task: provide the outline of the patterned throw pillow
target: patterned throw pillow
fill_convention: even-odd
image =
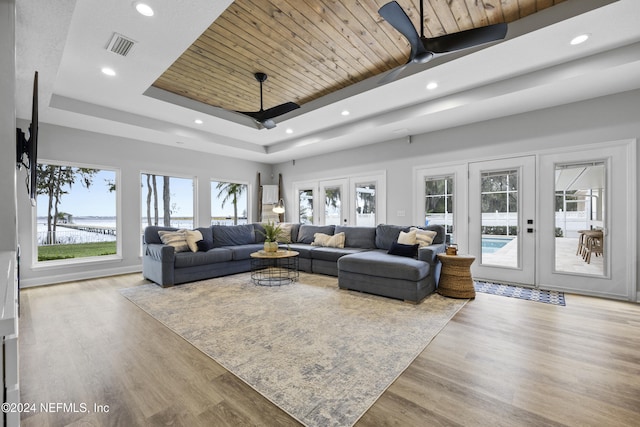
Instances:
[[[341,232],[334,235],[333,236],[322,233],[314,233],[314,241],[310,244],[313,246],[329,247],[340,248],[344,248],[345,238],[345,233]]]
[[[277,240],[280,243],[288,244],[286,243],[292,243],[291,234],[292,236],[292,228],[293,224],[289,223],[280,223],[280,232]]]
[[[405,245],[412,245],[416,244],[416,230],[412,230],[408,232],[401,231],[398,238],[397,243]]]
[[[201,232],[197,230],[186,230],[186,241],[189,248],[192,252],[198,252],[198,247],[197,242],[203,240],[203,237]]]
[[[416,239],[415,243],[419,243],[419,247],[423,247],[431,245],[433,241],[437,234],[436,231],[420,229],[412,226],[411,231],[416,230]]]
[[[157,231],[163,244],[169,245],[174,247],[176,252],[181,252],[188,251],[189,247],[186,238],[186,230],[182,229],[177,231],[163,231],[165,230]]]

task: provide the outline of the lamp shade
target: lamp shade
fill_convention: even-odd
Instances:
[[[283,214],[285,211],[284,202],[282,198],[278,201],[278,202],[273,208],[273,212],[279,214]]]

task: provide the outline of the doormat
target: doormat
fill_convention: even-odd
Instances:
[[[481,282],[474,282],[474,285],[476,292],[498,295],[515,298],[539,302],[556,305],[565,306],[564,292],[535,289],[497,283]]]

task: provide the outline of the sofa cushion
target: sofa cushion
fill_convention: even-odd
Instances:
[[[316,225],[302,224],[299,228],[296,243],[302,243],[311,244],[314,240],[314,233],[321,233],[329,235],[334,235],[335,226],[333,225],[320,226]]]
[[[205,252],[183,252],[175,254],[175,268],[183,268],[225,262],[232,260],[232,251],[225,248],[215,248]]]
[[[225,249],[231,250],[232,254],[232,260],[240,260],[249,259],[251,253],[257,252],[264,249],[264,243],[257,243],[255,244],[244,245],[230,246],[226,246]]]
[[[347,271],[353,273],[397,279],[413,281],[418,281],[424,279],[430,273],[430,265],[426,262],[411,258],[391,255],[379,250],[372,251],[367,251],[344,256],[338,259],[338,267],[339,271]]]
[[[315,247],[311,252],[311,259],[335,262],[341,257],[347,255],[367,251],[367,249],[357,248],[337,248],[319,247]]]
[[[280,250],[287,250],[295,251],[299,252],[299,258],[311,258],[311,251],[315,248],[310,245],[306,244],[294,243],[290,243],[292,244],[279,245]]]
[[[391,247],[388,252],[388,254],[413,258],[416,258],[419,245],[417,243],[412,245],[403,244],[399,243],[393,243]]]
[[[376,227],[364,227],[342,226],[335,226],[335,234],[342,232],[345,232],[345,247],[353,248],[376,249],[375,243]]]
[[[376,227],[376,235],[375,242],[377,248],[386,250],[387,251],[390,249],[392,244],[398,240],[399,234],[402,231],[408,231],[410,227],[406,226],[391,225],[381,224]]]
[[[236,225],[232,226],[216,225],[212,225],[213,239],[213,244],[214,248],[226,246],[234,246],[238,245],[251,244],[255,243],[255,238],[253,224],[245,224],[243,225]]]

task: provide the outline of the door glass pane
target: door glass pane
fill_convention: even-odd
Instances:
[[[356,183],[355,188],[355,202],[356,216],[355,214],[356,221],[355,226],[370,226],[372,227],[376,225],[376,215],[375,211],[376,207],[376,188],[375,183]]]
[[[593,275],[604,275],[606,268],[605,258],[606,248],[603,229],[604,229],[606,209],[606,168],[604,162],[595,162],[586,164],[555,165],[555,270],[559,272],[566,272]]]
[[[481,177],[481,204],[482,264],[509,267],[518,267],[519,263],[518,246],[518,232],[519,216],[518,207],[519,203],[518,182],[518,170],[482,172]]]
[[[298,195],[298,202],[299,222],[302,224],[313,224],[313,189],[308,189],[306,190],[299,190]]]
[[[451,243],[455,242],[453,218],[453,202],[454,182],[453,175],[441,177],[428,177],[425,181],[425,225],[434,224],[444,225]]]
[[[325,225],[340,225],[342,216],[341,211],[341,196],[341,186],[335,186],[331,187],[324,187],[325,197]]]

